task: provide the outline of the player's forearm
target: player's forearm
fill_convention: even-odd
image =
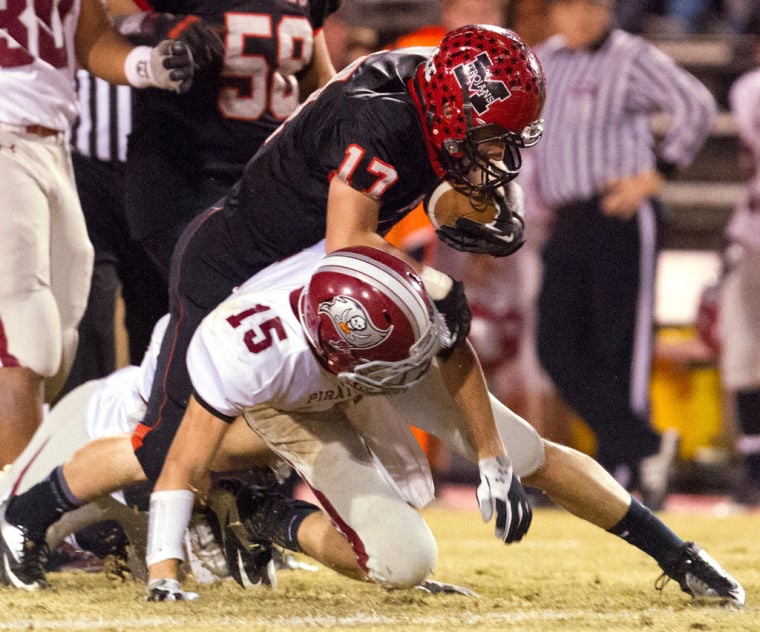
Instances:
[[[487,458],[506,454],[506,450],[496,426],[484,377],[478,360],[468,341],[456,348],[448,359],[440,362],[441,374],[447,389],[460,409],[464,420],[464,427],[459,429],[476,451],[479,459]]]

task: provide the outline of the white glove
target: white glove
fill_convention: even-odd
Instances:
[[[513,473],[511,464],[507,456],[499,456],[479,460],[480,481],[476,495],[484,522],[489,522],[495,511],[496,515],[495,535],[506,543],[520,541],[528,530],[532,520],[532,508],[518,476]]]
[[[128,55],[125,61],[124,69],[129,84],[137,88],[155,87],[179,93],[186,93],[191,87],[193,75],[193,59],[191,51],[185,42],[177,40],[164,40],[154,47],[142,46],[136,46]]]
[[[181,590],[179,582],[175,579],[162,578],[151,580],[147,586],[147,601],[196,601],[200,596],[197,593]]]

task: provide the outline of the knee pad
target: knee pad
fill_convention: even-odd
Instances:
[[[386,587],[405,588],[419,584],[431,574],[437,561],[437,546],[432,533],[418,512],[402,501],[376,497],[365,499],[366,504],[365,519],[361,522],[367,526],[358,533],[366,555],[366,569],[371,580]]]
[[[62,334],[58,311],[54,298],[49,288],[39,287],[38,289],[18,295],[0,297],[0,316],[7,341],[8,353],[17,359],[19,365],[30,369],[39,375],[46,378],[55,375],[60,368],[62,355]]]

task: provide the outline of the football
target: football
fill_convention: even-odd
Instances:
[[[456,221],[459,217],[466,217],[473,221],[484,224],[492,222],[497,216],[498,208],[492,198],[473,199],[466,193],[462,192],[445,179],[430,195],[425,202],[425,210],[433,225],[437,229],[444,225],[454,228]]]

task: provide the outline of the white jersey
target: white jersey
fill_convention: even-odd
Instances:
[[[760,69],[756,69],[741,76],[732,86],[729,98],[732,112],[738,126],[742,149],[750,154],[749,158],[754,166],[754,171],[744,194],[738,203],[727,227],[727,233],[730,239],[760,254],[760,107]]]
[[[132,432],[144,416],[156,369],[157,359],[163,337],[169,318],[168,313],[158,321],[154,327],[150,343],[140,366],[127,366],[100,380],[97,390],[93,395],[88,405],[85,424],[89,437],[93,439],[115,433]]]
[[[73,80],[76,63],[74,49],[74,37],[80,12],[81,0],[73,0],[43,3],[32,0],[5,0],[0,15],[0,122],[21,125],[37,124],[62,131],[67,129],[79,112]]]
[[[356,390],[339,383],[337,377],[322,368],[308,344],[291,301],[308,281],[312,272],[324,254],[324,241],[316,246],[266,268],[237,289],[232,296],[206,317],[197,330],[188,350],[187,363],[195,392],[209,405],[223,415],[233,418],[247,409],[264,406],[283,411],[323,411],[356,396]]]

